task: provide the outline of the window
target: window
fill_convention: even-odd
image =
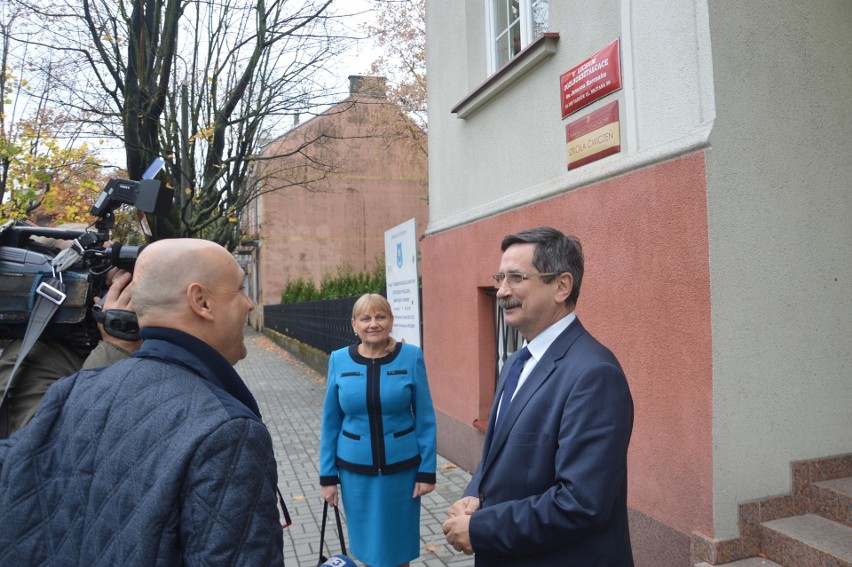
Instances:
[[[521,349],[523,345],[523,339],[519,331],[505,324],[503,309],[499,308],[495,299],[494,305],[496,312],[495,340],[496,354],[496,370],[494,387],[496,388],[500,373],[504,364],[509,356],[516,351]]]
[[[483,321],[488,320],[493,330],[493,343],[489,345],[482,344],[483,349],[487,349],[493,346],[494,362],[494,367],[487,365],[480,367],[479,388],[479,402],[478,417],[474,421],[473,426],[484,433],[487,428],[490,409],[492,405],[501,369],[510,355],[521,348],[523,344],[523,339],[518,331],[505,324],[503,310],[498,307],[496,296],[496,290],[490,286],[486,288],[479,288],[480,293],[477,304],[478,315]]]
[[[548,30],[549,14],[548,0],[486,0],[486,5],[488,28],[488,48],[489,74],[497,71],[513,58],[525,47],[538,37]]]

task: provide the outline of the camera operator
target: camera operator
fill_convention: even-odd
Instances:
[[[137,256],[144,246],[123,246],[119,243],[110,244],[110,235],[115,226],[115,211],[124,205],[135,208],[146,237],[153,238],[145,213],[157,218],[168,218],[175,193],[154,178],[166,162],[157,156],[144,172],[140,181],[112,178],[97,197],[89,213],[98,219],[91,225],[63,225],[55,229],[34,226],[25,221],[11,219],[0,226],[0,275],[6,276],[0,302],[5,310],[0,318],[0,329],[4,338],[13,337],[0,356],[0,440],[30,421],[45,392],[56,380],[85,368],[101,367],[127,357],[140,346],[136,315],[129,307],[130,275],[110,270],[121,269],[132,270]],[[91,303],[91,293],[102,293],[106,289],[105,305]],[[39,287],[26,289],[29,282]],[[64,308],[65,320],[58,320]],[[21,334],[20,322],[27,323]],[[65,302],[72,294],[75,300]],[[18,361],[21,352],[26,354]]]
[[[98,324],[101,340],[90,353],[73,344],[52,340],[40,340],[35,343],[19,368],[17,377],[9,392],[8,405],[9,430],[1,438],[8,436],[28,423],[32,418],[47,389],[58,379],[83,369],[103,367],[128,357],[140,347],[141,341],[122,340],[107,333],[102,324]],[[130,303],[130,286],[132,274],[124,270],[112,269],[106,276],[105,283],[109,285],[102,308],[104,312],[113,309],[132,310]],[[14,339],[7,344],[0,357],[0,393],[4,390],[10,374],[15,365],[22,343],[22,339]],[[95,303],[101,299],[96,296]]]

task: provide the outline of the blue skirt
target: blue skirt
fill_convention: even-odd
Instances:
[[[351,555],[371,567],[396,567],[420,557],[420,498],[411,498],[415,487],[417,468],[413,468],[393,474],[373,476],[363,475],[339,469],[341,497],[346,518]]]

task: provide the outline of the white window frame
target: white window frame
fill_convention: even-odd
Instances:
[[[486,22],[486,50],[488,66],[488,74],[493,74],[508,63],[514,56],[501,62],[496,45],[498,36],[496,28],[497,17],[496,4],[506,4],[512,0],[485,0]],[[521,36],[521,51],[530,44],[539,34],[535,34],[533,12],[532,7],[534,0],[518,0],[519,6],[519,20]],[[499,31],[504,32],[512,27],[510,21],[507,28]]]

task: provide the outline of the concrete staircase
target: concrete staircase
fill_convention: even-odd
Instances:
[[[709,540],[693,533],[693,555],[695,567],[708,567],[712,565],[734,567],[852,567],[852,454],[792,463],[793,489],[791,494],[757,500],[739,505],[740,537],[729,540]]]

